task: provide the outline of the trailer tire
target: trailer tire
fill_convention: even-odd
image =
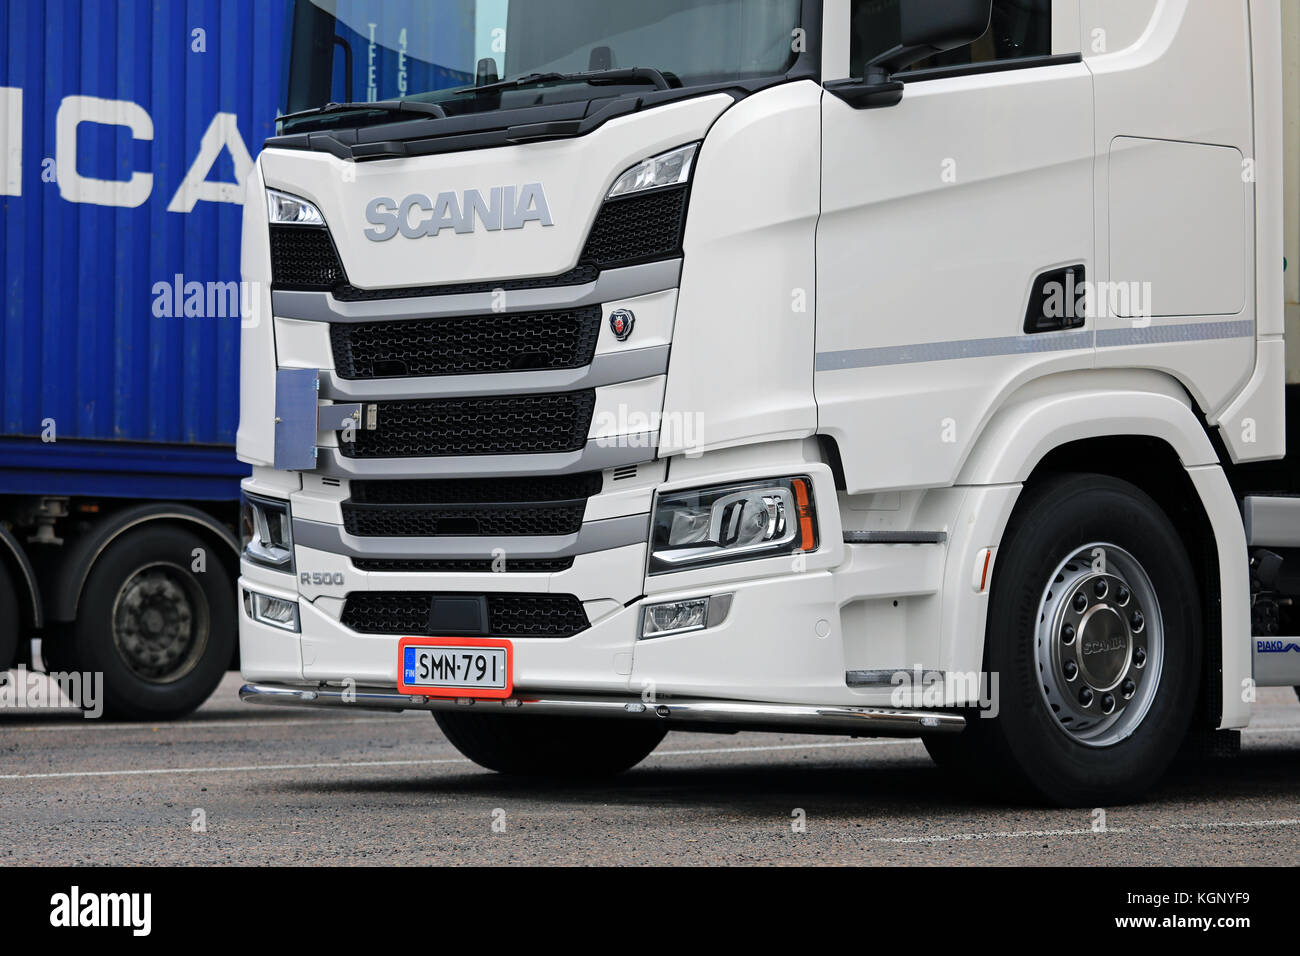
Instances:
[[[633,720],[445,712],[433,712],[439,728],[460,753],[484,768],[508,775],[563,777],[599,777],[616,775],[641,762],[661,742],[667,731],[667,727],[655,722]]]
[[[1192,718],[1201,671],[1202,629],[1197,581],[1180,536],[1159,505],[1135,486],[1104,475],[1057,476],[1028,490],[1002,542],[992,584],[986,640],[986,669],[1000,678],[998,715],[971,721],[962,737],[983,756],[986,779],[1006,781],[1021,795],[1065,806],[1095,806],[1133,801],[1153,785],[1178,754]]]
[[[0,563],[0,671],[4,671],[14,666],[16,662],[21,623],[17,594],[4,566]]]
[[[227,569],[210,554],[201,573],[194,568],[195,552],[211,550],[203,539],[186,529],[159,523],[129,531],[113,541],[95,561],[82,588],[76,620],[69,626],[53,656],[62,669],[103,674],[104,716],[127,720],[170,720],[184,715],[201,706],[220,682],[233,655],[237,625],[235,588]]]

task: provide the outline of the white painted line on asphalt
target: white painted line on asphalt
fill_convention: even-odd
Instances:
[[[874,842],[906,844],[969,841],[1009,838],[1034,838],[1060,836],[1102,835],[1161,831],[1236,828],[1266,828],[1300,826],[1300,819],[1279,819],[1275,820],[1217,821],[1198,823],[1136,825],[1132,827],[1110,827],[1100,830],[1089,828],[1025,831],[1013,831],[951,834],[934,836],[882,837],[874,838]]]
[[[297,770],[366,768],[420,766],[470,762],[465,758],[447,758],[422,760],[392,761],[327,762],[304,764],[252,765],[241,766],[170,768],[99,771],[83,771],[0,775],[0,780],[23,780],[162,775],[173,774],[224,773]]]
[[[1277,820],[1221,821],[1198,823],[1152,825],[1145,828],[1152,830],[1179,830],[1202,829],[1235,828],[1256,828],[1287,827],[1300,825],[1300,819],[1279,819]]]
[[[951,841],[973,841],[1004,838],[1034,838],[1052,836],[1099,835],[1107,833],[1121,833],[1129,831],[1122,828],[1109,828],[1103,831],[1095,831],[1090,828],[1072,829],[967,833],[931,836],[895,837],[877,837],[874,842],[907,844],[911,843],[931,843]]]
[[[225,720],[148,723],[109,723],[92,720],[84,720],[78,723],[25,724],[7,727],[5,721],[0,720],[0,732],[75,732],[87,730],[156,731],[180,729],[235,728],[259,728],[287,726],[316,725],[324,727],[335,724],[350,724],[389,721],[396,720],[398,715],[388,715],[333,719],[327,717],[302,719],[292,718],[277,720]]]
[[[465,763],[471,763],[465,757],[421,760],[330,762],[303,764],[249,765],[244,766],[85,771],[0,775],[0,780],[25,780],[131,776],[151,776],[171,774],[224,773],[299,770],[404,767]],[[742,753],[913,743],[920,742],[912,739],[890,739],[885,740],[844,741],[724,748],[705,748],[685,750],[667,750],[650,756],[679,756],[709,754]]]

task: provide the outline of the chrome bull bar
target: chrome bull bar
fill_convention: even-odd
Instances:
[[[735,728],[760,729],[815,733],[905,737],[959,732],[966,726],[964,717],[949,712],[835,705],[827,706],[716,700],[678,699],[647,702],[634,698],[571,696],[518,696],[503,700],[477,700],[466,698],[430,698],[381,689],[324,687],[250,683],[240,689],[240,700],[260,705],[306,707],[346,707],[365,710],[472,710],[484,713],[524,713],[540,715],[598,717],[669,721],[670,726],[722,725]]]

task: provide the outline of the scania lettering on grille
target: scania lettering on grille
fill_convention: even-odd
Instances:
[[[368,202],[365,219],[374,227],[363,231],[370,241],[382,242],[400,235],[410,239],[438,236],[446,228],[458,234],[470,234],[480,227],[488,231],[521,230],[530,222],[538,222],[543,228],[553,225],[544,187],[539,182],[519,186],[500,186],[489,189],[486,196],[480,190],[468,190],[462,194],[443,192],[432,198],[428,195],[417,193],[398,201],[388,197],[377,197]]]

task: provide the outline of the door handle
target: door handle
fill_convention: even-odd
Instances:
[[[1037,276],[1032,287],[1024,324],[1024,333],[1031,334],[1082,328],[1086,322],[1088,304],[1085,267],[1082,263],[1046,271]]]

